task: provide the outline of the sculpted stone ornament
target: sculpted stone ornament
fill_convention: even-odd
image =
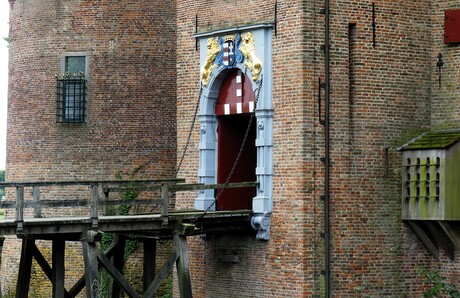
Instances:
[[[237,63],[242,63],[244,59],[244,64],[251,73],[254,82],[258,81],[262,68],[262,63],[255,53],[255,42],[253,33],[249,32],[240,35],[240,33],[218,37],[212,37],[207,40],[207,54],[206,59],[200,71],[202,85],[207,86],[211,74],[217,65],[221,65],[226,68],[235,68]]]
[[[251,220],[251,224],[254,229],[258,231],[256,238],[260,240],[269,240],[270,238],[270,222],[271,214],[269,213],[265,213],[263,214],[255,214]]]
[[[214,62],[217,55],[220,51],[219,43],[218,42],[218,38],[214,37],[213,38],[209,38],[207,42],[207,56],[204,64],[200,72],[202,83],[203,86],[207,86],[209,78],[210,75],[216,66]]]
[[[245,66],[251,71],[253,81],[257,81],[260,73],[262,69],[262,64],[259,58],[256,56],[255,51],[254,40],[254,36],[250,31],[240,36],[242,40],[239,50],[243,55],[246,58],[244,62]]]

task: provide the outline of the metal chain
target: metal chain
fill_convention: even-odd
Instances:
[[[257,91],[254,107],[254,109],[251,114],[248,125],[246,129],[244,137],[238,153],[231,170],[223,186],[219,191],[214,200],[203,213],[197,218],[195,220],[203,218],[215,205],[229,183],[239,162],[240,159],[248,138],[249,133],[252,125],[252,122],[255,116],[255,111],[259,98],[263,82],[263,76],[261,76],[260,82]]]
[[[177,175],[179,172],[182,164],[185,158],[186,153],[191,140],[192,135],[196,121],[197,116],[199,108],[200,101],[203,89],[200,82],[200,90],[197,102],[196,103],[194,114],[187,139],[182,154],[181,158],[177,167],[176,170],[175,176],[177,177]]]

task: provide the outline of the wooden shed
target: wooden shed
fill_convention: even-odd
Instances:
[[[402,153],[402,218],[414,231],[428,250],[435,258],[439,259],[439,247],[442,247],[452,261],[455,257],[455,251],[460,249],[460,202],[460,129],[455,130],[445,130],[425,133],[415,138],[398,148]]]
[[[402,152],[402,220],[460,220],[460,130],[444,130],[425,133],[410,141],[399,148]]]

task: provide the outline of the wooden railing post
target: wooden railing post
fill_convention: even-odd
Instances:
[[[23,232],[24,222],[24,186],[17,186],[16,189],[16,216],[17,230],[17,234],[19,234]]]
[[[99,195],[98,191],[99,189],[99,185],[95,184],[91,186],[92,190],[92,196],[91,215],[92,225],[92,229],[97,229],[98,225],[98,203]]]
[[[167,226],[168,224],[168,217],[169,197],[169,184],[167,183],[163,183],[161,189],[162,209],[161,213],[163,220],[163,226]]]
[[[40,199],[40,187],[38,186],[34,186],[33,189],[33,199],[35,204],[36,204],[34,208],[34,217],[36,218],[40,218],[42,217],[41,212]]]

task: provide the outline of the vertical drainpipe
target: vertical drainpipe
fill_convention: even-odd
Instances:
[[[330,97],[330,53],[329,18],[330,14],[329,0],[325,0],[325,82],[325,154],[325,214],[325,229],[324,233],[325,243],[325,297],[329,298],[331,294],[330,283],[330,206],[330,192],[329,188],[330,180],[330,126],[329,128],[330,120],[329,113]]]

